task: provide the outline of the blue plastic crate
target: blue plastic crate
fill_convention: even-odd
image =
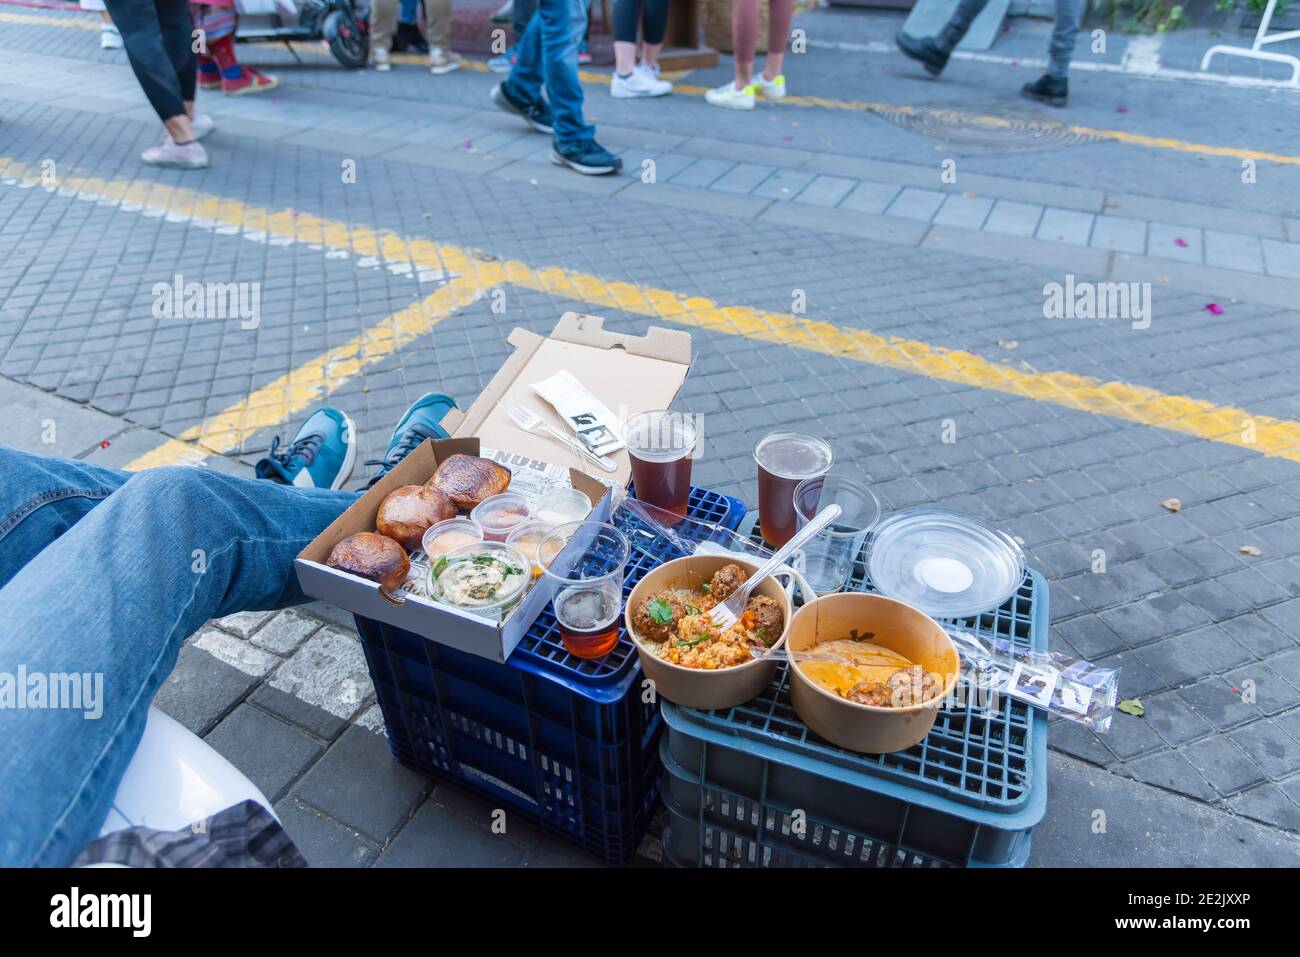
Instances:
[[[669,812],[664,851],[676,863],[705,866],[894,865],[1020,866],[1027,859],[1030,831],[1046,812],[1046,718],[1043,712],[1003,695],[996,714],[943,708],[928,738],[908,750],[886,755],[859,755],[821,740],[800,721],[789,700],[787,667],[783,665],[764,693],[741,706],[713,713],[662,704],[667,732],[660,746],[665,767],[664,800]],[[1048,592],[1042,577],[1030,570],[1018,591],[1001,608],[959,623],[980,633],[1007,638],[1026,647],[1047,648]],[[792,828],[796,810],[806,815],[807,826],[801,835]],[[860,565],[852,587],[869,590],[870,585]]]
[[[524,812],[543,827],[574,842],[607,864],[625,863],[635,852],[657,807],[662,771],[657,747],[664,725],[657,704],[642,702],[640,666],[630,639],[623,633],[615,650],[603,660],[583,661],[564,652],[549,606],[505,664],[445,646],[385,623],[358,617],[356,622],[394,756],[408,767],[470,786]],[[744,503],[707,490],[692,489],[690,516],[734,528],[745,515]],[[676,554],[635,550],[627,566],[625,590],[629,592],[647,570]]]
[[[564,648],[552,610],[549,604],[510,656],[510,662],[531,662],[579,688],[619,679],[635,666],[639,668],[635,646],[625,632],[621,632],[617,646],[601,659],[586,660],[573,656]],[[692,488],[688,509],[688,516],[731,530],[736,529],[746,514],[746,505],[739,500],[707,489]],[[644,574],[664,561],[680,556],[660,539],[664,550],[656,555],[634,548],[625,571],[624,598],[628,595]]]

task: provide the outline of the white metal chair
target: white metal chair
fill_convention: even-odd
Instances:
[[[1205,52],[1200,67],[1201,71],[1205,71],[1214,55],[1219,54],[1244,57],[1263,61],[1284,63],[1292,68],[1292,74],[1289,85],[1300,87],[1300,60],[1296,56],[1270,52],[1261,49],[1266,45],[1300,38],[1300,29],[1269,34],[1269,29],[1277,0],[1268,0],[1253,42],[1249,48],[1227,45],[1215,45]]]

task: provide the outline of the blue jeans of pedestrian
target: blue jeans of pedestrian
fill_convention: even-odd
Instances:
[[[578,47],[587,27],[586,0],[540,0],[537,11],[518,43],[517,60],[507,80],[512,93],[525,103],[535,103],[541,98],[543,84],[552,110],[554,138],[558,145],[594,139],[595,129],[582,121],[583,94],[578,75]]]
[[[135,474],[20,452],[0,444],[0,866],[64,866],[100,831],[118,786],[142,736],[149,703],[174,666],[183,641],[210,619],[246,610],[279,608],[304,601],[293,570],[293,557],[355,499],[355,493],[299,488],[240,478],[200,468],[163,468]],[[100,675],[103,683],[97,718],[86,708],[38,706],[14,684],[19,676]]]
[[[1049,59],[1048,74],[1055,78],[1066,79],[1077,35],[1082,23],[1086,7],[1086,0],[1055,0],[1055,7],[1053,29],[1049,45]],[[939,35],[936,41],[942,49],[951,52],[962,39],[974,20],[987,4],[988,0],[961,0],[957,9]]]

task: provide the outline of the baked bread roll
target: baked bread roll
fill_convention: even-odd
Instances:
[[[407,576],[409,569],[409,559],[405,550],[395,540],[373,532],[360,532],[347,537],[335,545],[326,561],[328,566],[377,582],[383,591],[394,593]]]
[[[428,483],[446,494],[457,507],[463,509],[472,509],[488,497],[503,492],[510,486],[511,474],[509,470],[486,458],[455,453],[442,462]]]
[[[376,519],[376,528],[379,533],[396,541],[410,553],[421,546],[423,534],[433,525],[456,515],[456,507],[448,496],[435,487],[427,485],[402,486],[389,494],[380,504]]]

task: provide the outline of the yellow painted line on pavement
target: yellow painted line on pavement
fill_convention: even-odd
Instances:
[[[97,16],[93,19],[80,17],[74,18],[59,18],[36,14],[31,14],[0,12],[0,23],[11,23],[29,25],[52,26],[89,30],[97,32],[101,29],[100,21]]]
[[[990,361],[976,354],[741,305],[725,305],[705,297],[617,281],[556,267],[537,267],[519,260],[496,262],[463,248],[287,210],[274,211],[213,195],[157,183],[68,176],[60,181],[61,189],[98,203],[107,197],[165,213],[173,222],[190,218],[218,223],[262,236],[376,257],[422,269],[444,269],[460,275],[427,299],[384,320],[358,338],[326,352],[181,434],[178,446],[192,450],[190,443],[215,452],[234,450],[255,430],[280,424],[319,401],[347,379],[419,337],[448,316],[501,282],[705,331],[757,340],[1039,401],[1249,449],[1262,454],[1300,462],[1300,423],[1119,381],[1108,381],[1063,371],[1032,371]],[[40,177],[22,164],[0,157],[0,177],[38,184]],[[169,445],[131,464],[135,467],[163,464],[180,451]]]
[[[1043,128],[1061,129],[1076,135],[1084,135],[1134,146],[1190,154],[1214,156],[1300,167],[1300,156],[1244,147],[1219,146],[1136,132],[1044,121],[1040,124]],[[972,124],[1006,128],[1011,123],[1005,117],[878,102],[846,100],[813,96],[788,95],[781,102],[781,106],[810,107],[853,112],[876,113],[926,114]],[[37,15],[0,13],[0,22],[66,26],[98,30],[98,21],[42,17]],[[583,70],[579,74],[582,83],[608,87],[609,74]],[[318,44],[294,43],[292,47],[297,53],[323,57],[332,56]],[[709,88],[691,84],[675,83],[674,94],[702,97]],[[394,54],[393,61],[402,63],[425,64],[425,58],[416,54]],[[464,60],[465,68],[477,72],[488,72],[487,63],[481,60]]]

